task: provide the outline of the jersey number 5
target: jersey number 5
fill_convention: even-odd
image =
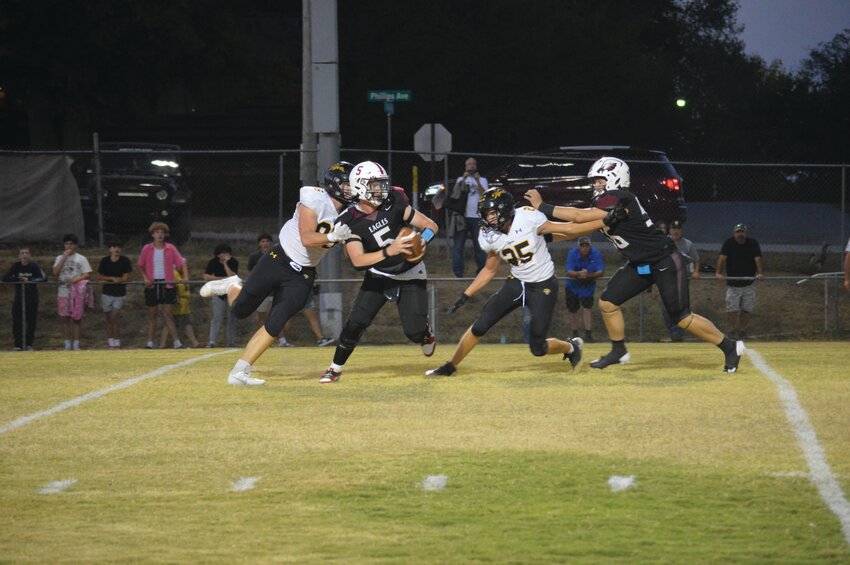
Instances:
[[[532,258],[534,254],[532,251],[523,251],[531,244],[526,240],[515,245],[515,246],[502,249],[501,254],[505,257],[507,262],[512,265],[515,266],[528,263]]]

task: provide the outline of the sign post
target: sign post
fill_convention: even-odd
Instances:
[[[384,111],[387,116],[387,171],[392,178],[392,158],[391,154],[392,148],[392,134],[391,119],[394,112],[394,103],[411,102],[413,97],[411,90],[369,90],[367,98],[369,102],[384,102]]]

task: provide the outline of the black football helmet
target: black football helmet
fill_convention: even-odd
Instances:
[[[339,201],[347,205],[354,204],[358,201],[355,195],[354,197],[349,189],[343,189],[342,183],[349,184],[349,176],[354,167],[352,163],[344,161],[340,161],[331,165],[324,174],[322,185],[329,195]]]
[[[515,202],[513,196],[508,192],[500,188],[496,188],[485,191],[480,197],[478,207],[478,211],[481,217],[481,225],[483,230],[497,230],[501,231],[504,225],[513,219],[515,212]],[[497,217],[497,225],[492,225],[487,219],[488,213],[495,210]]]

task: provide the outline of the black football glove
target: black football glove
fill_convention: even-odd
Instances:
[[[612,228],[624,220],[628,219],[628,210],[625,202],[621,200],[615,205],[613,209],[609,211],[605,218],[603,218],[603,224],[611,228]]]
[[[448,314],[452,314],[458,309],[466,303],[469,298],[464,292],[459,299],[452,305],[448,311]]]

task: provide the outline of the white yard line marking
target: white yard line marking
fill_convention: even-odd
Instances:
[[[80,396],[54,406],[48,409],[24,416],[6,424],[0,425],[0,434],[5,433],[24,426],[39,419],[56,414],[70,408],[101,397],[107,394],[126,388],[143,381],[163,374],[177,368],[185,366],[219,355],[236,351],[235,349],[227,350],[204,355],[173,364],[164,366],[143,375],[126,380],[112,386]]]
[[[62,492],[77,482],[77,479],[72,478],[70,479],[52,481],[43,486],[39,491],[39,494],[57,494]]]
[[[242,477],[233,483],[230,490],[233,492],[242,492],[253,489],[258,481],[262,478],[257,476],[255,477]]]
[[[819,443],[814,429],[792,385],[772,369],[754,349],[748,349],[747,354],[753,364],[770,380],[776,384],[780,398],[784,406],[786,415],[806,459],[810,472],[809,479],[814,484],[832,512],[839,518],[845,539],[850,545],[850,504],[845,497],[840,485],[833,474],[828,463],[825,452]]]

